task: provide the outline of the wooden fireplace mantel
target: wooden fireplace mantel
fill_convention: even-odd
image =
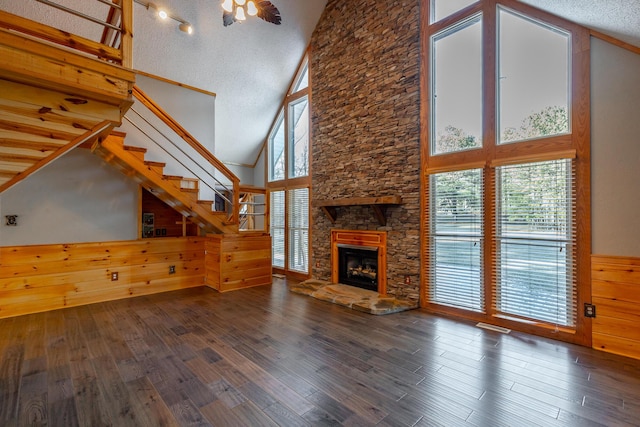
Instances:
[[[381,196],[379,197],[354,197],[324,200],[317,200],[313,203],[316,207],[320,207],[332,223],[335,223],[337,219],[337,207],[356,206],[369,205],[372,209],[374,214],[380,225],[386,225],[386,210],[387,206],[403,204],[401,196]]]

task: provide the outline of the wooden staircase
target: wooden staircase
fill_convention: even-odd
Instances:
[[[24,179],[39,169],[81,144],[90,142],[107,134],[120,123],[122,116],[132,104],[131,92],[135,76],[132,70],[124,68],[129,64],[131,55],[128,51],[112,48],[0,10],[0,193]],[[128,28],[123,28],[122,45],[130,48],[130,24],[127,20]]]
[[[24,179],[33,173],[79,145],[90,142],[108,134],[120,122],[119,109],[105,109],[95,108],[100,103],[55,91],[38,89],[31,86],[0,79],[0,92],[2,96],[0,100],[0,193]],[[85,105],[90,103],[90,109]]]
[[[185,216],[208,233],[221,233],[225,234],[238,233],[238,224],[229,223],[227,212],[217,212],[212,210],[213,200],[198,200],[198,189],[199,183],[197,179],[166,175],[163,172],[165,164],[160,162],[145,160],[146,149],[138,147],[125,146],[123,133],[113,133],[104,139],[96,141],[91,150],[107,162],[142,185],[147,190]]]

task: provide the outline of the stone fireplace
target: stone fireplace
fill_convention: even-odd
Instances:
[[[337,269],[331,262],[339,256],[331,241],[332,230],[383,232],[386,237],[384,268],[378,261],[378,275],[386,274],[379,289],[390,296],[417,301],[420,293],[421,215],[427,206],[421,206],[420,73],[420,1],[404,2],[398,8],[398,2],[377,2],[375,7],[362,0],[343,2],[329,0],[312,37],[309,69],[312,86],[311,131],[312,221],[310,225],[312,256],[311,277],[338,283]],[[384,210],[356,203],[338,204],[330,200],[377,198],[382,196],[397,196],[402,198],[402,204],[390,204]],[[358,10],[358,18],[354,19],[353,10]],[[365,246],[376,246],[369,243],[360,243]]]
[[[345,284],[375,291],[381,294],[386,294],[386,232],[361,230],[331,230],[331,248],[332,253],[331,260],[332,282]]]

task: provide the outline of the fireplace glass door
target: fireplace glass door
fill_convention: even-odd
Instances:
[[[378,248],[369,248],[346,246],[338,248],[339,264],[338,263],[339,274],[339,282],[343,284],[354,286],[369,290],[378,291]]]

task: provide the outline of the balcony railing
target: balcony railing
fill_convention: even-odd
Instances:
[[[77,7],[72,8],[52,0],[26,0],[19,2],[10,2],[0,10],[0,27],[40,40],[61,46],[128,68],[132,66],[132,0],[86,0],[79,2]]]

